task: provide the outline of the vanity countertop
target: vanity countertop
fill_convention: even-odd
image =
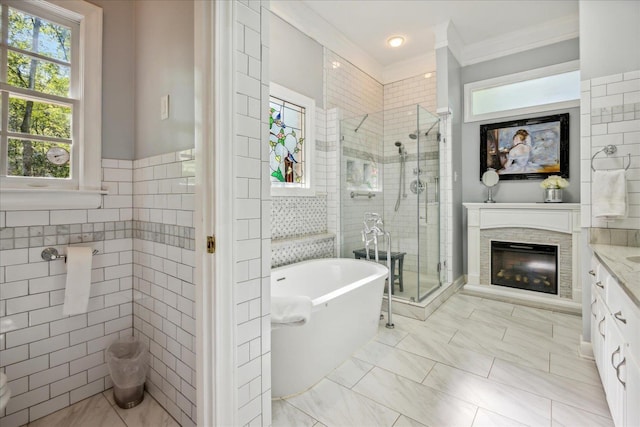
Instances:
[[[640,247],[619,246],[600,244],[591,244],[590,246],[598,258],[606,268],[618,282],[623,289],[639,309],[640,307],[640,262],[636,262],[629,260],[630,256],[640,260]]]

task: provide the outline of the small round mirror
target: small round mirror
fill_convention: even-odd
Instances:
[[[495,200],[493,200],[492,188],[497,184],[499,180],[499,176],[497,172],[493,169],[488,169],[482,176],[482,180],[483,184],[487,187],[488,191],[487,200],[485,200],[485,203],[495,203]]]
[[[488,169],[482,176],[482,181],[485,186],[490,187],[496,186],[499,180],[499,176],[498,174],[495,170],[491,169]]]

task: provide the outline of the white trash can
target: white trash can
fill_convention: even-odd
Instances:
[[[111,378],[113,382],[113,389],[114,399],[117,405],[122,408],[127,409],[137,406],[144,398],[144,384],[148,367],[148,352],[144,344],[135,337],[128,337],[117,340],[108,347],[106,356]]]

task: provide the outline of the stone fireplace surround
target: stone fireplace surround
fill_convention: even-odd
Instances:
[[[539,203],[464,203],[467,213],[468,272],[467,281],[464,287],[464,292],[516,301],[538,307],[574,312],[580,312],[582,293],[579,270],[580,204],[560,203],[549,204]],[[491,284],[490,263],[492,240],[553,245],[558,246],[558,295],[543,294],[526,290],[509,288]]]

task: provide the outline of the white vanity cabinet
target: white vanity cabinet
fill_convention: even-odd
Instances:
[[[591,265],[591,292],[592,296],[591,315],[591,335],[594,355],[599,374],[604,388],[615,427],[640,427],[640,369],[637,362],[640,357],[640,310],[630,299],[614,278],[594,256]]]
[[[628,426],[640,426],[640,354],[639,353],[631,354],[627,357],[627,393],[626,424]]]

